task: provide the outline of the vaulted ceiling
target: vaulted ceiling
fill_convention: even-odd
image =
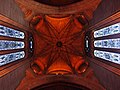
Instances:
[[[72,73],[77,74],[79,71],[79,73],[83,72],[78,70],[80,65],[84,63],[85,63],[84,58],[84,37],[85,32],[81,23],[78,21],[77,16],[74,16],[72,15],[61,18],[56,18],[46,15],[44,16],[38,16],[34,17],[30,23],[31,25],[32,23],[35,30],[34,34],[35,40],[35,63],[38,64],[42,72],[39,72],[39,74],[43,73],[44,74],[65,74]],[[39,20],[36,24],[37,19],[39,19]],[[35,65],[33,67],[35,70]]]
[[[35,44],[34,61],[31,65],[31,67],[35,73],[40,74],[78,74],[83,72],[87,69],[88,65],[87,61],[85,61],[84,56],[84,45],[85,31],[84,29],[85,25],[88,25],[88,22],[92,17],[94,11],[97,7],[101,0],[52,0],[16,0],[22,11],[24,12],[25,18],[29,23],[30,24],[30,28],[33,29],[34,37],[35,41],[34,42]]]

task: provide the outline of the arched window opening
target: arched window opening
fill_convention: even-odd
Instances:
[[[95,38],[94,43],[94,56],[103,60],[118,64],[120,64],[120,51],[119,53],[120,45],[120,40],[119,36],[120,32],[120,23],[116,23],[116,24],[111,25],[101,29],[94,32],[94,40]],[[118,35],[115,37],[115,36],[117,33]]]
[[[25,43],[21,41],[12,41],[4,40],[0,40],[0,51],[5,50],[10,50],[17,49],[21,49],[25,47]]]
[[[23,39],[25,38],[25,36],[24,32],[18,31],[14,29],[1,25],[0,26],[0,36],[4,36],[16,38]]]
[[[118,53],[109,52],[97,50],[94,50],[94,54],[96,58],[97,57],[114,63],[120,64],[120,54]]]
[[[25,52],[23,51],[19,51],[21,52],[17,52],[8,54],[0,55],[0,66],[5,65],[7,64],[15,61],[21,59],[25,57]]]
[[[88,52],[89,52],[89,37],[87,35],[85,38],[85,51]]]
[[[116,24],[111,25],[107,27],[101,29],[94,32],[94,38],[96,38],[110,35],[119,34],[120,32],[120,23],[116,23]]]
[[[26,49],[24,48],[29,46],[26,45],[26,40],[28,39],[25,39],[25,37],[27,33],[19,30],[8,27],[4,25],[0,25],[0,66],[3,66],[7,64],[11,63],[15,61],[21,60],[21,59],[25,58],[26,54]]]
[[[34,40],[32,35],[30,35],[29,40],[29,47],[31,54],[33,52],[34,48]]]
[[[117,39],[111,39],[99,40],[95,40],[94,43],[94,47],[105,48],[109,48],[120,49],[120,38],[115,38]]]

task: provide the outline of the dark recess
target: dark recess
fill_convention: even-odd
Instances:
[[[60,81],[56,82],[55,82],[47,84],[40,86],[36,87],[30,90],[91,90],[89,88],[79,85],[78,85],[71,83],[64,82]]]
[[[40,3],[49,5],[54,6],[63,6],[75,3],[80,1],[84,1],[82,0],[33,0]]]

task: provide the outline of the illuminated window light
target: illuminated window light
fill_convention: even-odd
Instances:
[[[21,59],[25,57],[25,52],[23,51],[19,52],[17,52],[3,55],[0,55],[0,66],[5,65],[7,64],[15,61]]]
[[[89,46],[88,36],[85,37],[86,43],[86,48],[90,47]]]
[[[120,49],[120,38],[115,38],[117,39],[110,39],[102,40],[98,40],[94,41],[94,47],[105,48],[109,48]]]
[[[0,50],[8,50],[17,49],[21,49],[25,47],[25,43],[20,41],[10,41],[4,40],[0,40]]]
[[[120,54],[116,53],[103,51],[95,50],[94,51],[94,56],[108,61],[115,63],[120,64]]]
[[[120,23],[115,23],[117,24],[114,24],[110,26],[103,28],[94,32],[94,38],[96,38],[110,35],[119,34],[120,32]]]
[[[33,49],[33,41],[30,41],[30,48]]]
[[[88,44],[88,40],[86,40],[86,47],[88,48],[89,47]]]
[[[0,25],[0,35],[3,36],[12,37],[17,38],[24,39],[25,35],[23,32],[15,30],[11,28],[5,27],[7,26]]]

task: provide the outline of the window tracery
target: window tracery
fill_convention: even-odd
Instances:
[[[97,57],[114,63],[120,64],[120,54],[118,53],[108,52],[106,51],[94,50],[94,54],[96,58]]]
[[[2,55],[0,55],[0,66],[10,63],[23,58],[25,57],[25,52],[24,51],[20,51],[20,52],[11,53]]]
[[[109,48],[120,49],[120,38],[115,38],[117,39],[112,39],[98,40],[94,41],[94,47],[105,48]]]
[[[111,25],[107,27],[101,29],[94,32],[94,38],[96,38],[110,35],[119,34],[120,32],[120,23],[116,23],[116,24]]]
[[[0,40],[0,53],[4,51],[3,50],[7,51],[6,52],[5,55],[3,52],[1,55],[0,56],[0,66],[2,66],[12,62],[16,61],[25,57],[25,51],[23,50],[25,47],[25,41],[24,43],[25,33],[24,32],[13,29],[2,25],[0,25],[0,37],[4,36],[8,38],[7,40],[5,39],[6,40],[2,40],[4,39]],[[17,39],[15,40],[8,40],[10,38],[12,38],[10,37]],[[13,49],[18,49],[19,51],[15,52],[17,51],[13,51],[11,50],[15,50]],[[11,53],[7,52],[8,50],[9,50],[13,52]],[[23,39],[22,41],[20,40]]]
[[[3,50],[10,50],[17,49],[21,49],[25,47],[25,43],[21,41],[12,41],[4,40],[0,40],[0,51]]]
[[[94,43],[95,50],[94,51],[94,56],[98,58],[100,58],[104,60],[112,62],[118,64],[120,64],[120,56],[119,52],[117,53],[113,51],[111,52],[108,51],[109,48],[114,49],[120,49],[120,38],[115,38],[113,39],[112,35],[113,37],[113,35],[118,34],[120,34],[120,23],[116,23],[116,24],[111,25],[107,27],[101,29],[94,32],[94,38],[101,38],[100,40],[95,40]],[[104,39],[103,41],[102,39],[104,36],[109,36],[110,40],[105,38]],[[101,49],[103,48],[107,48],[103,51]],[[100,48],[99,49],[99,50],[96,49]],[[109,35],[111,35],[111,36],[110,36]]]
[[[23,32],[19,31],[16,30],[2,25],[0,25],[0,36],[4,36],[16,38],[23,39],[25,38],[25,34]]]

